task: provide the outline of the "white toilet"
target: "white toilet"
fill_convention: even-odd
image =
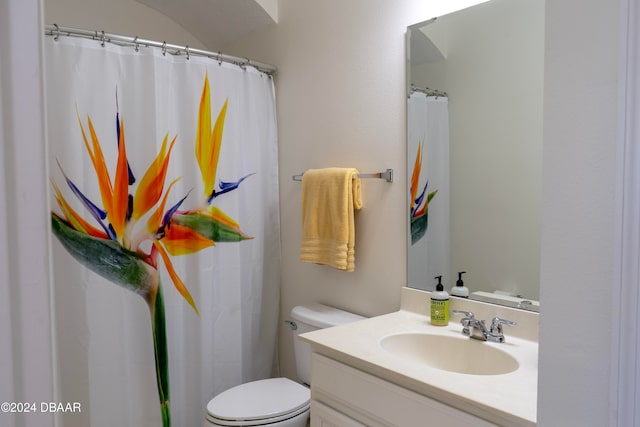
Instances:
[[[213,398],[207,405],[204,427],[218,426],[223,427],[257,426],[282,427],[305,427],[309,418],[310,392],[309,388],[286,378],[272,378],[242,384],[225,391]],[[310,346],[297,338],[298,334],[364,319],[361,316],[321,304],[312,304],[304,306],[295,306],[291,312],[292,321],[287,321],[294,333],[294,351],[298,377],[307,385],[310,381],[310,371],[311,351]]]

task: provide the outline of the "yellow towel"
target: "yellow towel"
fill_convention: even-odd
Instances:
[[[312,169],[305,172],[302,179],[302,239],[300,253],[300,257],[302,261],[328,265],[339,270],[353,271],[355,266],[355,249],[354,210],[362,207],[361,188],[361,182],[358,176],[358,170],[351,168],[327,168],[325,169]]]

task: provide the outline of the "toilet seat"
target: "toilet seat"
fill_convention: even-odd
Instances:
[[[309,409],[310,395],[309,389],[286,378],[272,378],[242,384],[225,391],[212,399],[207,405],[207,419],[217,425],[232,426],[256,426],[285,420],[301,414]]]

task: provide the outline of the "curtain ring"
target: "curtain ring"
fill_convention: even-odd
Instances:
[[[187,46],[189,45],[185,46],[186,58],[188,60],[190,60],[189,46]]]
[[[58,41],[60,33],[59,27],[57,23],[56,25],[54,22],[53,26],[55,27],[54,40],[54,41]]]
[[[163,41],[162,48],[162,55],[165,56],[166,56],[166,41]]]
[[[138,40],[138,36],[135,36],[134,41],[133,41],[135,46],[134,47],[135,51],[138,52],[139,52],[139,45],[137,41]]]
[[[101,33],[100,43],[103,48],[105,45],[105,33],[103,29]]]
[[[223,62],[222,58],[222,54],[219,50],[218,55],[218,62],[219,66],[221,66]]]

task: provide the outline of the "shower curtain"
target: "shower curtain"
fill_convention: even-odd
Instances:
[[[46,88],[53,241],[55,331],[57,352],[59,401],[80,404],[81,411],[62,413],[63,426],[201,426],[208,400],[233,385],[274,375],[278,315],[280,262],[277,145],[274,89],[271,77],[255,70],[200,57],[175,56],[158,49],[126,47],[91,40],[63,37],[45,40]]]
[[[450,271],[450,224],[449,133],[448,98],[441,96],[429,96],[421,92],[412,92],[408,100],[408,176],[410,199],[409,240],[411,244],[408,250],[408,282],[411,286],[426,290],[434,290],[436,282],[433,278],[441,275],[443,284],[455,283]]]

